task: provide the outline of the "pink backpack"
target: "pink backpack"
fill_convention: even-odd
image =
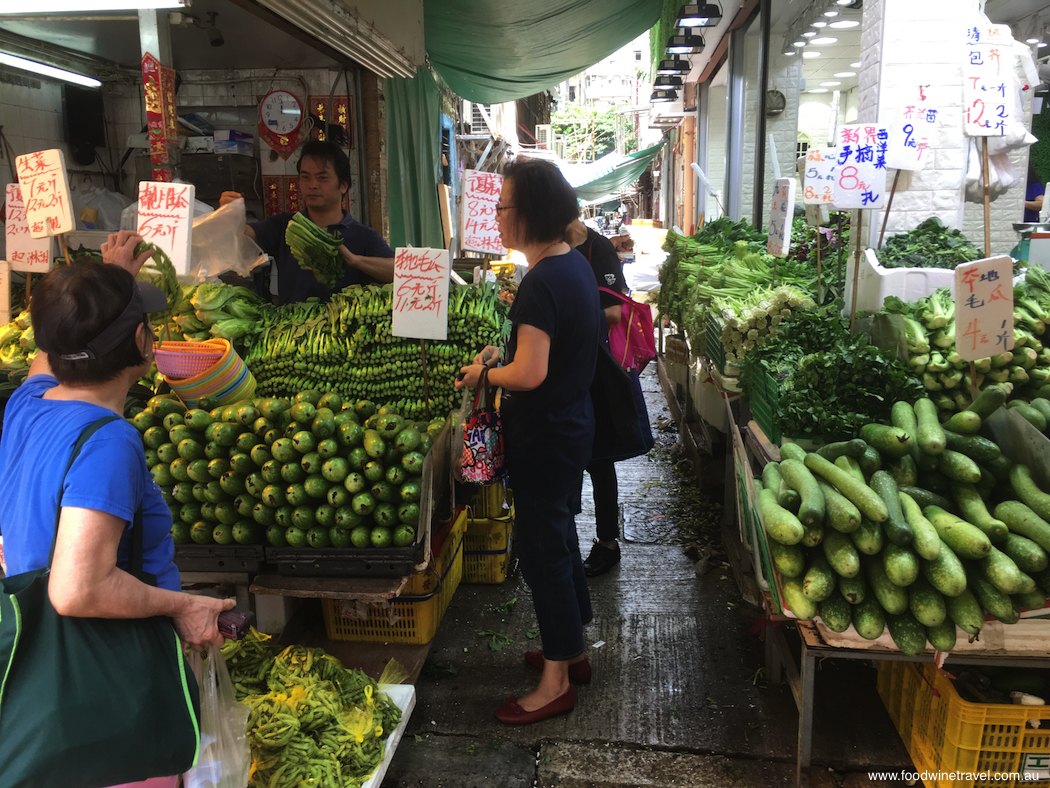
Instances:
[[[653,333],[653,325],[650,307],[607,288],[599,287],[600,291],[613,296],[621,301],[621,321],[609,329],[610,350],[613,356],[624,369],[635,368],[640,374],[651,360],[656,357],[656,345]]]

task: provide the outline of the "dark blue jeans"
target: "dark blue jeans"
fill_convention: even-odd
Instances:
[[[592,621],[593,613],[576,530],[575,516],[580,510],[580,494],[581,474],[579,483],[564,492],[532,488],[514,487],[515,509],[515,532],[522,575],[531,590],[546,659],[560,661],[571,660],[584,652],[583,625]]]

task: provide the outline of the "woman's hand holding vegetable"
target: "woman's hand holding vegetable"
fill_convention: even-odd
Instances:
[[[136,256],[135,250],[144,240],[142,236],[134,232],[122,230],[117,233],[111,233],[100,248],[105,263],[116,265],[129,271],[133,276],[137,276],[144,263],[154,255],[153,247]]]

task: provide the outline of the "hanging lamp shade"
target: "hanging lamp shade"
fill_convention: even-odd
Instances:
[[[656,70],[656,75],[674,75],[685,74],[689,72],[691,67],[689,61],[678,57],[673,57],[669,59],[665,59],[660,61]]]
[[[683,81],[681,77],[677,75],[659,75],[653,83],[654,89],[670,89],[675,90],[680,89],[683,85]]]
[[[686,4],[682,6],[676,21],[676,27],[682,28],[701,27],[713,27],[718,25],[722,17],[722,11],[716,3],[702,3],[700,4]]]
[[[668,39],[666,52],[671,55],[684,54],[689,54],[696,50],[702,50],[705,45],[703,36],[689,28],[678,28]]]
[[[672,89],[655,89],[652,93],[650,99],[650,103],[667,103],[675,101],[678,99],[678,92]]]

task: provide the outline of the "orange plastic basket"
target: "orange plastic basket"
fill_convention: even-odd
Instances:
[[[202,374],[215,365],[224,355],[227,346],[220,340],[208,340],[203,342],[163,341],[155,348],[155,356],[158,369],[167,379],[182,380]]]

